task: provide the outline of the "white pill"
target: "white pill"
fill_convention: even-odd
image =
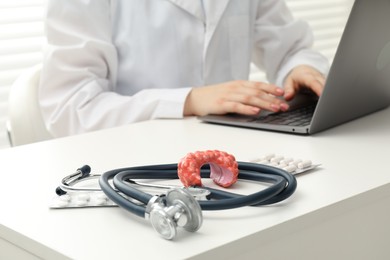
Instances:
[[[274,162],[269,163],[270,166],[278,167],[278,163]]]
[[[297,159],[289,163],[289,165],[292,165],[299,166],[297,165],[303,161],[301,159]]]
[[[108,200],[108,197],[103,193],[99,193],[101,194],[97,194],[96,197],[98,199],[104,200]]]
[[[303,169],[311,166],[312,164],[311,160],[306,160],[301,162],[296,166],[300,169]]]
[[[260,159],[265,160],[270,161],[274,156],[275,158],[275,154],[273,153],[269,153],[271,154],[267,154]]]
[[[69,201],[59,200],[57,200],[55,204],[56,207],[63,208],[68,206],[69,205]]]
[[[292,173],[296,171],[297,167],[296,166],[292,164],[293,165],[289,165],[283,168],[283,170],[288,171],[286,172]]]
[[[95,204],[99,206],[106,205],[107,203],[107,199],[102,199],[98,198],[95,200]]]
[[[275,156],[277,157],[273,157],[270,161],[271,163],[276,162],[274,163],[279,163],[280,161],[284,159],[284,157],[282,156]]]
[[[75,201],[75,205],[78,206],[85,206],[89,203],[88,202],[87,200],[83,200],[79,199]]]
[[[83,200],[87,201],[90,200],[90,195],[85,193],[82,193],[77,195],[77,200]]]
[[[270,163],[268,160],[261,160],[261,161],[257,163],[261,164],[265,164],[266,165]]]
[[[58,200],[68,202],[71,200],[71,196],[67,195],[69,194],[65,194],[60,196],[59,195]]]
[[[280,160],[280,164],[284,164],[288,165],[289,163],[293,161],[293,158],[287,158],[283,159],[281,162]]]
[[[277,167],[279,168],[283,168],[288,166],[288,164],[283,163],[279,163]]]

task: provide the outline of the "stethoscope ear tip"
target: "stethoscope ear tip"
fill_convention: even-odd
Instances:
[[[59,187],[57,187],[55,191],[58,196],[61,196],[66,194],[67,192],[62,189]]]
[[[85,165],[81,167],[76,170],[79,171],[82,175],[82,177],[88,176],[91,171],[91,167],[89,165]]]

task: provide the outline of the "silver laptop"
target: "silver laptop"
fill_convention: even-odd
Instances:
[[[309,94],[302,94],[294,99],[289,112],[277,113],[266,112],[254,117],[244,116],[235,114],[219,115],[209,115],[199,118],[205,122],[244,127],[300,134],[313,134],[385,108],[390,105],[390,0],[355,0],[353,7],[341,39],[322,94],[319,99]],[[297,121],[289,116],[298,117]]]

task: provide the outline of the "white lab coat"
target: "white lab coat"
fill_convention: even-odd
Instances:
[[[133,122],[156,118],[183,118],[183,108],[186,97],[192,87],[248,78],[251,61],[260,68],[266,70],[269,81],[281,85],[286,74],[297,64],[310,64],[326,74],[328,66],[326,59],[310,49],[313,40],[312,35],[306,23],[294,20],[283,0],[203,0],[204,7],[201,0],[49,0],[47,11],[46,28],[48,43],[45,49],[39,96],[42,111],[47,127],[54,136],[62,136],[127,124]]]

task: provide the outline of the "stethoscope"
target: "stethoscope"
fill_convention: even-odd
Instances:
[[[239,179],[273,184],[266,188],[252,194],[244,195],[229,192],[224,190],[207,187],[191,187],[187,188],[148,184],[134,181],[134,179],[178,179],[177,172],[177,164],[166,164],[123,168],[111,170],[100,175],[90,174],[91,168],[87,165],[80,168],[74,173],[62,179],[60,186],[56,190],[57,195],[62,195],[69,191],[103,191],[107,197],[119,206],[132,213],[150,221],[154,229],[163,237],[167,239],[173,239],[176,235],[178,226],[190,232],[195,232],[201,227],[203,219],[202,210],[220,210],[231,209],[246,206],[257,206],[273,204],[284,200],[293,194],[297,186],[297,181],[293,175],[281,169],[266,165],[254,163],[238,162],[239,174]],[[98,179],[100,188],[74,187],[78,183],[93,179]],[[147,193],[141,189],[146,186],[168,189],[163,195],[154,195]],[[210,172],[209,165],[204,165],[201,169],[201,178],[210,178]]]

